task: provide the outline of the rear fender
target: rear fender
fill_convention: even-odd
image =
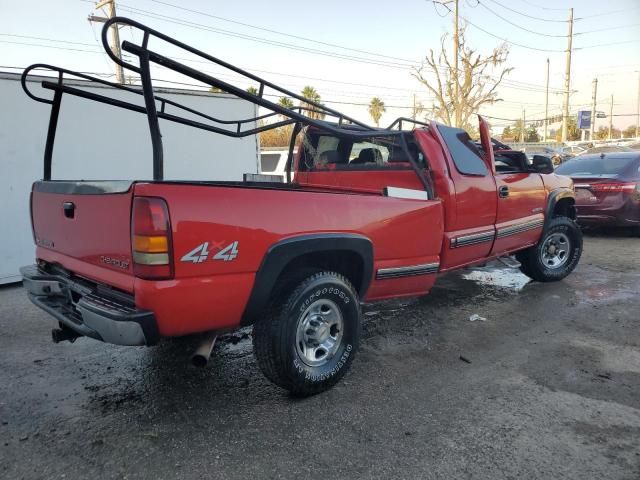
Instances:
[[[290,263],[303,255],[312,253],[345,251],[357,254],[362,260],[363,270],[360,285],[354,285],[362,299],[365,296],[372,278],[373,270],[373,244],[367,237],[358,234],[340,233],[333,234],[315,234],[303,235],[285,239],[278,242],[269,248],[256,275],[253,288],[240,324],[247,325],[254,323],[257,318],[263,314],[268,305],[277,282],[281,274]]]

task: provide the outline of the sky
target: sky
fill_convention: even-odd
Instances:
[[[277,1],[125,0],[117,2],[118,14],[135,19],[297,93],[306,85],[314,86],[328,106],[371,124],[366,106],[374,95],[381,98],[388,107],[380,124],[387,124],[397,117],[410,115],[414,97],[428,107],[432,105],[431,94],[412,75],[430,49],[439,50],[441,36],[452,31],[453,19],[446,6],[435,6],[431,0],[400,0],[395,2],[372,0],[365,2],[326,0],[322,2]],[[461,23],[467,21],[467,44],[486,55],[506,39],[510,42],[506,66],[514,68],[498,90],[502,102],[481,108],[481,113],[490,116],[495,130],[520,117],[524,108],[527,120],[544,118],[546,59],[550,64],[549,116],[561,113],[567,42],[569,8],[574,6],[574,29],[570,110],[590,109],[593,78],[598,78],[597,110],[608,113],[613,94],[614,126],[623,128],[636,122],[636,109],[640,78],[640,0],[459,0]],[[113,75],[114,69],[99,42],[101,25],[87,21],[89,13],[101,14],[90,0],[0,0],[0,71],[16,71],[38,61],[81,71]],[[244,88],[251,84],[220,67],[186,62],[192,66],[218,74],[224,80]],[[159,68],[152,71],[155,78],[188,83],[193,81]],[[120,31],[121,40],[140,41],[139,35],[127,28]],[[158,51],[188,59],[185,54],[159,45]],[[608,119],[599,119],[595,127],[608,126]],[[177,86],[159,81],[156,85]]]

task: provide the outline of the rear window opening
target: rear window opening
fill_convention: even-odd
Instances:
[[[364,170],[387,169],[411,169],[411,160],[403,148],[398,138],[388,137],[373,137],[362,140],[357,140],[337,137],[319,132],[312,132],[304,135],[302,141],[303,147],[300,163],[300,170]],[[419,149],[415,142],[408,140],[407,147],[410,156],[422,166],[426,166],[426,161],[424,155]]]

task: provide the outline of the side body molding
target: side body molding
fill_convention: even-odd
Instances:
[[[353,285],[358,291],[360,298],[364,298],[371,282],[373,274],[373,246],[371,240],[362,235],[347,233],[330,233],[326,234],[307,234],[281,240],[269,248],[256,274],[254,285],[241,321],[241,325],[250,325],[262,314],[267,307],[272,293],[279,276],[290,262],[303,255],[307,254],[329,252],[349,252],[357,254],[362,260],[363,270],[360,285]]]

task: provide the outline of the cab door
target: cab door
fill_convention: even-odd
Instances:
[[[529,171],[525,156],[520,154],[521,160],[505,163],[506,169],[496,168],[496,160],[491,142],[489,124],[479,115],[481,140],[484,152],[489,156],[495,178],[497,199],[496,236],[491,252],[492,256],[499,255],[536,243],[541,235],[544,224],[544,208],[546,197],[543,181],[540,174]]]
[[[496,185],[490,161],[480,150],[464,130],[433,123],[431,129],[440,143],[444,146],[443,150],[448,168],[442,174],[435,172],[436,189],[452,192],[447,208],[455,211],[455,214],[447,216],[441,259],[441,271],[483,261],[490,255],[495,236],[495,226],[497,210]]]

